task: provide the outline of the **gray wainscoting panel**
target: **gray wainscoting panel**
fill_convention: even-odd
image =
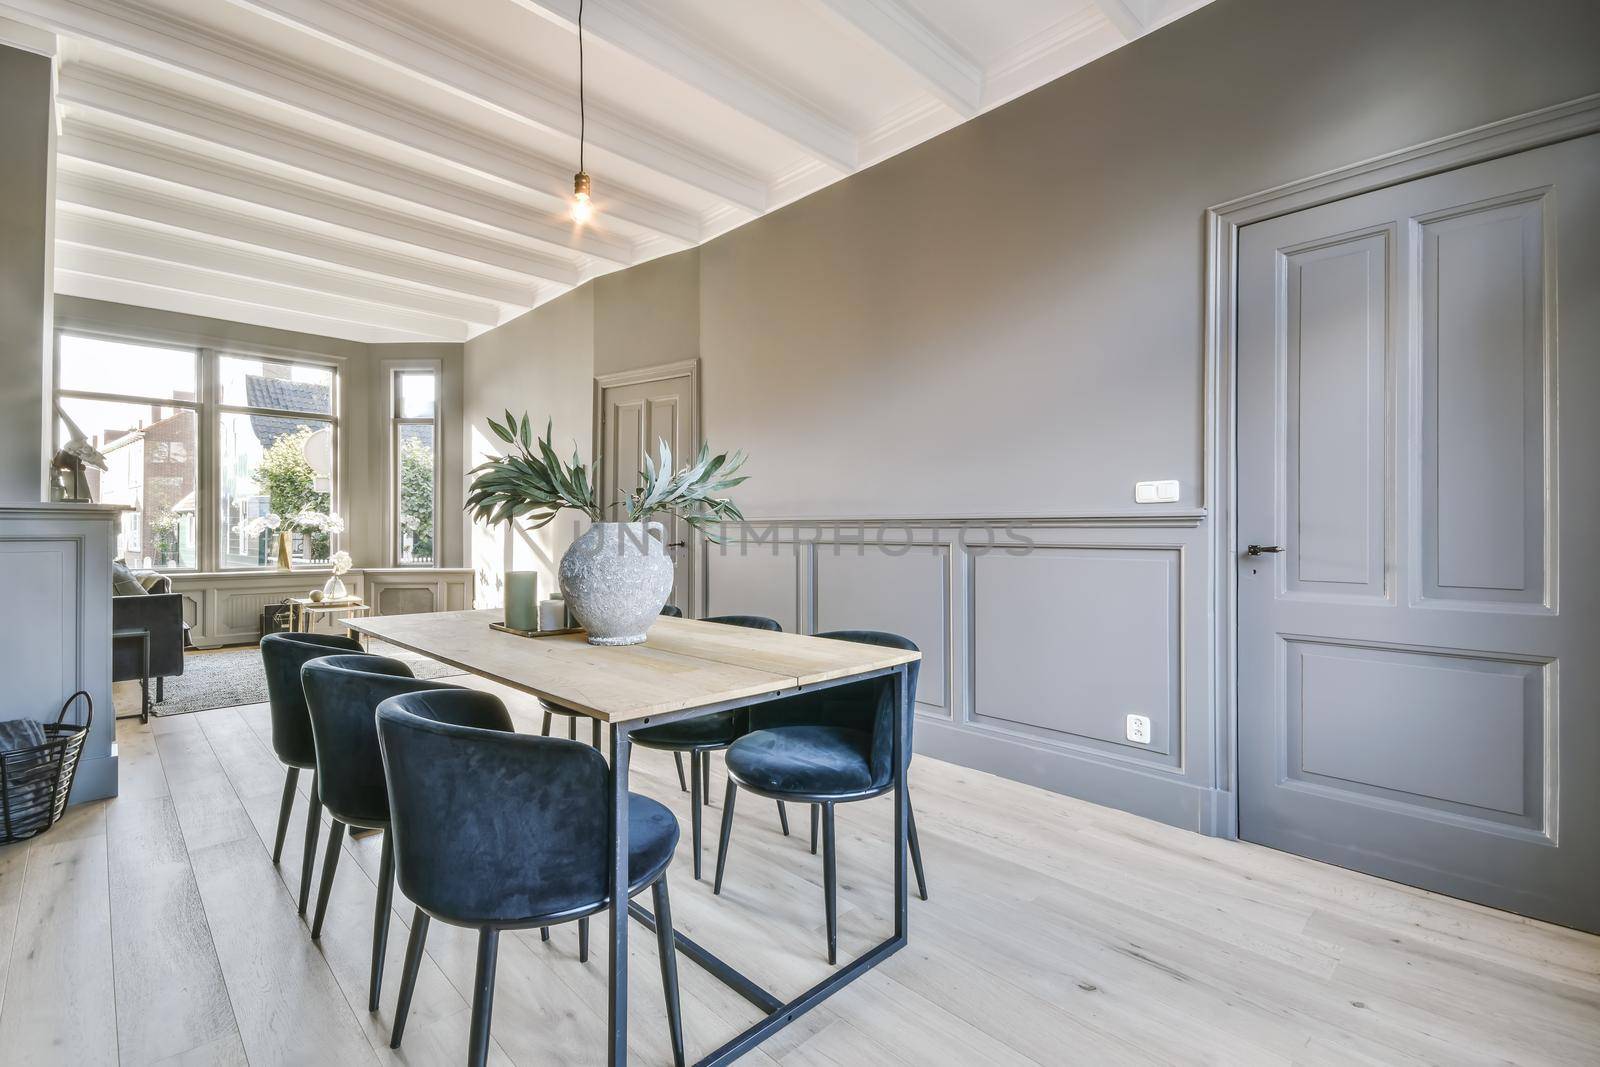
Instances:
[[[767,614],[798,633],[864,627],[904,633],[923,650],[915,747],[921,753],[1206,832],[1226,832],[1228,797],[1217,780],[1219,731],[1210,715],[1188,716],[1187,707],[1209,708],[1208,599],[1204,571],[1184,565],[1207,544],[1200,515],[1155,513],[1056,519],[763,519],[726,531],[729,544],[703,546],[707,613]],[[1126,740],[1126,716],[1132,712],[1150,717],[1153,740],[1147,746]]]
[[[1309,782],[1352,798],[1370,797],[1405,806],[1415,814],[1444,812],[1542,831],[1545,751],[1544,664],[1296,640],[1285,641],[1285,707],[1290,708],[1283,756],[1287,780]]]
[[[973,552],[970,565],[973,658],[971,722],[1017,727],[1038,739],[1116,747],[1127,755],[1175,766],[1178,762],[1181,697],[1180,553],[1177,549],[1050,545],[1015,554],[1004,551]],[[1126,740],[1126,717],[1133,713],[1151,719],[1151,742],[1143,745]]]
[[[1284,328],[1282,353],[1290,401],[1285,413],[1286,497],[1292,510],[1286,533],[1288,557],[1286,579],[1289,591],[1319,595],[1381,597],[1385,595],[1387,423],[1386,355],[1389,234],[1387,230],[1287,253],[1281,267],[1286,274],[1279,316]]]
[[[67,536],[55,538],[0,538],[0,572],[6,575],[7,595],[14,604],[27,605],[26,624],[8,627],[4,661],[12,668],[7,671],[7,711],[16,710],[2,718],[24,717],[53,720],[65,694],[73,693],[80,685],[78,617],[80,597],[78,583],[80,540]]]
[[[762,615],[776,620],[787,632],[801,632],[801,557],[810,549],[793,541],[757,543],[730,540],[724,544],[707,546],[706,554],[707,566],[701,569],[707,574],[706,615],[741,614]]]
[[[814,547],[815,632],[849,629],[874,629],[900,634],[914,641],[923,654],[916,700],[922,709],[950,717],[949,661],[951,640],[950,577],[951,547],[947,544],[874,544],[820,541]]]
[[[1546,528],[1545,405],[1544,206],[1542,195],[1516,202],[1476,208],[1421,220],[1423,423],[1423,502],[1424,596],[1441,599],[1546,604],[1544,545]]]

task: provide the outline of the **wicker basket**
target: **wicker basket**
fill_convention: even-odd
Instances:
[[[83,746],[92,721],[92,700],[87,692],[78,691],[65,702],[55,723],[42,724],[46,741],[33,747],[0,753],[0,845],[34,836],[48,829],[60,816],[68,799]],[[81,724],[65,723],[66,713],[80,697],[86,709]]]

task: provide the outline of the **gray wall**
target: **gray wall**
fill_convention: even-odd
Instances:
[[[0,502],[40,501],[44,484],[42,452],[48,433],[46,418],[49,379],[48,360],[53,282],[53,91],[50,59],[0,44],[0,210],[0,384]]]
[[[807,628],[853,622],[904,629],[939,659],[925,686],[918,749],[1194,827],[1224,827],[1230,774],[1218,759],[1207,619],[1212,588],[1203,500],[1203,212],[1208,206],[1367,157],[1600,90],[1600,6],[1591,2],[1224,0],[968,124],[687,253],[608,277],[469,344],[468,392],[512,396],[537,412],[589,405],[588,373],[683,359],[697,325],[706,437],[752,453],[740,501],[749,515],[810,520],[779,549],[709,559],[709,610],[765,610]],[[850,518],[911,517],[925,546],[905,553],[852,549]],[[961,545],[1021,516],[1039,521],[1021,532],[1038,546],[1028,554],[976,553]],[[573,367],[517,377],[501,365],[543,345],[544,322],[567,330],[545,353],[569,352]],[[1181,503],[1154,509],[1133,504],[1134,481],[1178,478]],[[1124,714],[1152,716],[1152,745],[1125,742]],[[585,345],[566,317],[589,321]]]
[[[390,566],[386,495],[387,389],[382,377],[382,362],[393,359],[438,360],[442,370],[442,416],[445,453],[440,495],[441,566],[464,566],[466,526],[461,516],[462,481],[456,474],[463,466],[462,438],[463,352],[460,344],[368,344],[235,322],[68,296],[56,297],[56,326],[198,347],[229,348],[266,355],[301,354],[328,358],[339,364],[345,401],[341,429],[341,504],[350,528],[346,544],[357,566],[382,567]]]
[[[502,419],[508,408],[518,417],[527,411],[543,433],[545,419],[553,420],[555,447],[565,457],[575,445],[586,458],[591,450],[593,415],[592,387],[596,330],[594,285],[587,285],[465,343],[465,416],[467,464],[473,465],[501,447],[487,428],[486,418]],[[569,512],[536,533],[473,525],[470,563],[476,571],[476,606],[487,607],[500,605],[506,569],[538,570],[541,598],[555,589],[555,564],[582,527],[582,519]]]

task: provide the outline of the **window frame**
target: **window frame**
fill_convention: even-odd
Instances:
[[[385,507],[388,535],[390,565],[397,568],[422,569],[439,566],[440,553],[443,443],[442,435],[443,381],[442,360],[384,360],[381,367],[385,383],[385,410],[389,427],[385,440],[387,473]],[[401,471],[400,436],[402,427],[408,425],[431,425],[433,429],[433,463],[434,471],[431,543],[433,547],[432,558],[426,562],[403,560],[400,485]],[[402,374],[430,373],[435,383],[433,414],[430,418],[406,417],[401,414],[401,394],[399,385]]]
[[[194,411],[196,422],[195,492],[197,507],[195,567],[163,567],[163,573],[188,574],[201,572],[207,565],[206,515],[203,500],[205,481],[202,441],[206,419],[204,408],[204,362],[202,350],[192,345],[147,338],[126,336],[80,328],[58,328],[53,331],[52,350],[52,403],[50,424],[53,455],[62,448],[62,403],[63,399],[110,403],[144,405]],[[191,401],[162,398],[131,393],[115,393],[61,388],[61,341],[65,335],[110,343],[164,350],[191,350],[193,357],[196,400]],[[135,551],[143,551],[143,539],[141,534],[140,545]]]
[[[54,326],[52,337],[52,443],[60,448],[60,419],[57,410],[63,398],[122,403],[151,404],[195,411],[197,419],[196,450],[198,524],[196,566],[192,568],[163,568],[163,574],[244,576],[275,573],[275,565],[224,566],[223,512],[221,474],[220,430],[223,414],[253,414],[297,418],[330,425],[332,482],[329,508],[349,520],[345,503],[347,467],[343,438],[346,415],[344,388],[346,362],[342,357],[262,346],[237,345],[218,339],[194,336],[178,331],[127,332],[65,318]],[[61,388],[61,338],[68,335],[143,347],[190,350],[195,355],[197,400],[189,401]],[[326,414],[222,404],[220,362],[225,357],[316,366],[332,373],[330,412]],[[351,531],[330,536],[330,554],[346,544]],[[326,564],[306,564],[296,569],[311,574],[327,570]]]
[[[224,548],[226,518],[223,507],[220,432],[224,415],[254,415],[305,420],[312,423],[326,423],[330,426],[332,482],[329,495],[329,510],[344,517],[342,502],[344,474],[341,412],[343,405],[341,368],[333,361],[263,352],[248,348],[230,347],[204,350],[210,367],[209,395],[211,434],[210,466],[212,473],[213,570],[233,574],[276,570],[273,565],[241,566],[226,564]],[[312,366],[328,370],[331,375],[329,414],[224,403],[220,363],[227,358]],[[329,556],[341,548],[346,533],[329,535]],[[314,571],[326,569],[328,565],[306,561],[300,569]]]

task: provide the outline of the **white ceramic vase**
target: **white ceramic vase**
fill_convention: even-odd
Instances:
[[[587,632],[589,643],[599,645],[625,645],[641,643],[673,591],[675,566],[663,543],[664,529],[660,522],[602,522],[593,524],[562,556],[558,573],[560,588],[572,614]]]

